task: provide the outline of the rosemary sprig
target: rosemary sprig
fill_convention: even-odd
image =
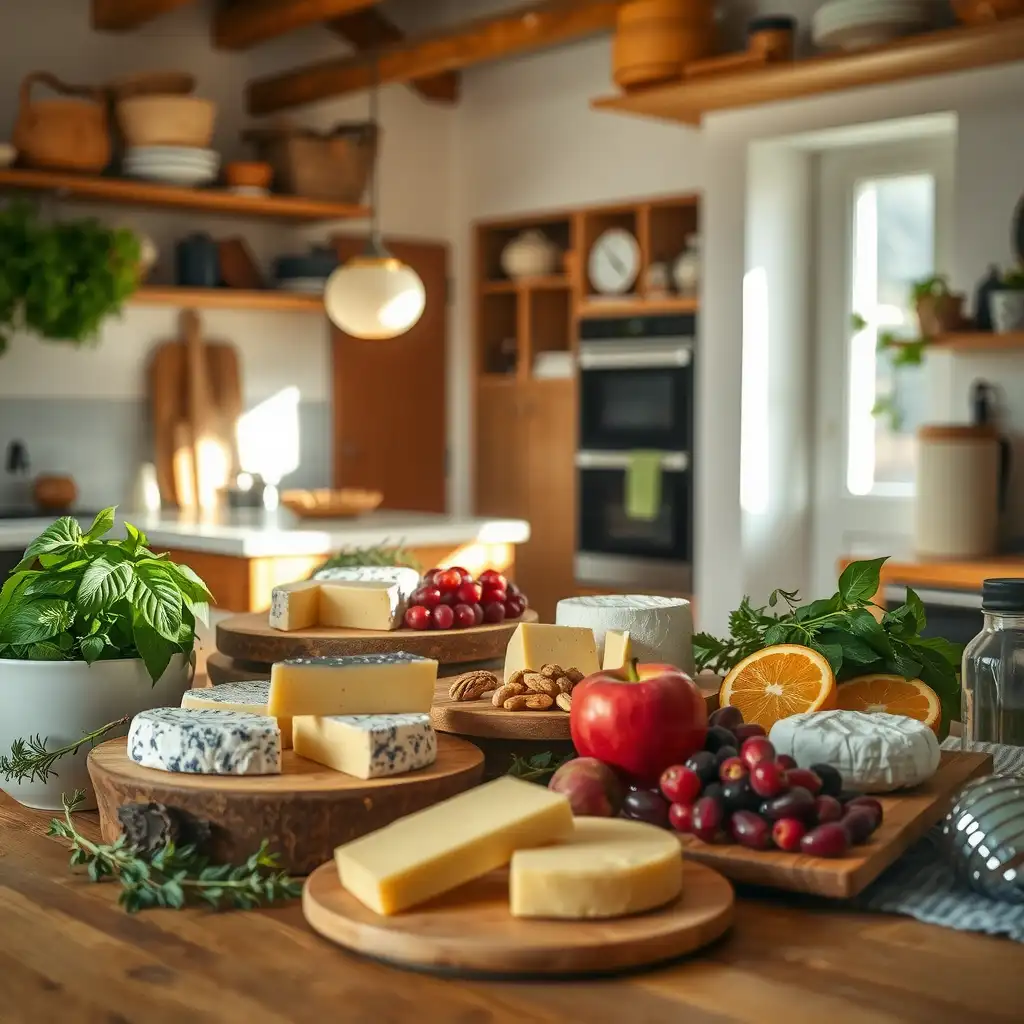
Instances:
[[[39,735],[16,739],[12,744],[10,755],[0,756],[0,772],[7,782],[37,781],[44,782],[52,775],[58,776],[52,765],[66,755],[77,753],[84,744],[94,744],[107,733],[128,723],[131,716],[126,715],[97,729],[68,745],[48,751],[46,747],[47,740]]]
[[[76,791],[69,797],[63,794],[64,818],[52,818],[48,834],[71,841],[71,867],[87,865],[89,878],[95,882],[114,877],[123,886],[118,901],[129,913],[153,907],[180,908],[190,901],[201,900],[215,908],[251,909],[265,903],[299,897],[302,884],[277,868],[277,855],[269,852],[267,840],[241,865],[212,865],[191,845],[177,847],[170,842],[147,859],[126,842],[123,834],[111,845],[93,843],[77,832],[71,817],[72,810],[84,800],[84,792]]]
[[[561,765],[572,759],[575,755],[571,753],[559,758],[551,750],[524,758],[516,755],[512,756],[512,764],[507,774],[529,781],[533,781],[545,784]]]

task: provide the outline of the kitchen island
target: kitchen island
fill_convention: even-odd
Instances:
[[[514,573],[515,546],[528,540],[531,528],[524,520],[478,518],[429,513],[383,510],[348,519],[301,519],[286,510],[235,509],[204,517],[172,512],[119,512],[118,525],[128,520],[147,534],[150,547],[192,567],[210,586],[222,610],[237,612],[256,611],[268,608],[272,587],[308,577],[327,557],[343,550],[401,546],[424,570],[438,563],[459,564],[475,573],[487,567]],[[51,522],[52,518],[0,521],[0,550],[21,550]]]

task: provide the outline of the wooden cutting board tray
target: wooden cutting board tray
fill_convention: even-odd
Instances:
[[[228,657],[251,663],[271,663],[297,657],[332,657],[402,651],[434,659],[443,664],[452,664],[503,659],[508,641],[520,623],[537,621],[538,613],[528,608],[521,617],[504,623],[457,630],[412,630],[376,631],[322,628],[285,632],[269,627],[267,613],[252,613],[234,616],[218,623],[216,630],[217,649]]]
[[[898,795],[877,795],[884,809],[883,822],[867,844],[853,848],[850,856],[843,858],[818,858],[780,851],[754,851],[735,845],[708,845],[691,836],[680,836],[685,857],[714,868],[732,881],[838,898],[852,898],[865,888],[945,815],[961,787],[970,779],[991,773],[993,764],[992,755],[984,753],[943,751],[939,769],[926,783]]]
[[[283,774],[260,776],[193,775],[140,767],[126,756],[126,738],[110,740],[89,751],[88,768],[96,792],[103,840],[112,843],[121,832],[116,809],[127,802],[156,802],[180,808],[213,824],[211,855],[215,861],[238,863],[257,850],[264,837],[280,856],[281,867],[293,874],[307,874],[332,856],[335,847],[479,784],[483,775],[483,755],[473,744],[455,737],[438,736],[438,760],[428,768],[389,778],[362,780],[301,758],[290,749],[283,752]]]
[[[328,939],[357,953],[409,968],[452,974],[511,978],[598,975],[654,966],[697,950],[720,937],[732,924],[734,908],[733,888],[721,875],[696,863],[686,864],[683,895],[665,908],[623,918],[594,921],[531,920],[514,918],[509,912],[508,870],[499,870],[411,911],[385,918],[368,909],[341,887],[333,861],[318,868],[307,880],[303,893],[303,913],[312,928]]]

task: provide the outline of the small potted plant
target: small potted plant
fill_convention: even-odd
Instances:
[[[83,808],[96,806],[85,765],[88,750],[101,736],[123,735],[133,714],[155,707],[178,705],[193,676],[196,619],[206,622],[210,594],[205,584],[192,570],[148,549],[145,535],[126,522],[124,539],[104,539],[113,527],[115,510],[110,507],[99,514],[86,532],[74,518],[62,517],[46,528],[31,544],[0,590],[0,787],[26,806],[54,810],[62,808],[61,794],[83,789],[87,795]]]
[[[998,284],[993,286],[989,292],[988,298],[993,328],[996,333],[1007,333],[1024,330],[1024,263],[1001,274]]]
[[[935,275],[911,283],[911,296],[918,319],[921,336],[926,339],[937,337],[963,328],[965,320],[963,312],[965,297],[962,293],[951,293],[946,275]]]

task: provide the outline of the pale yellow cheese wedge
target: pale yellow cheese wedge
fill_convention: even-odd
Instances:
[[[556,841],[573,834],[573,818],[567,798],[536,784],[505,776],[398,820],[381,829],[335,849],[335,860],[342,885],[367,907],[384,916],[397,913],[457,887],[507,864],[516,851]]]
[[[233,683],[225,683],[210,687],[192,689],[185,692],[182,698],[181,707],[202,709],[235,711],[261,715],[267,715],[270,684],[268,680],[250,680]],[[293,723],[291,717],[278,717],[278,723],[281,733],[281,749],[292,748]]]
[[[507,646],[504,668],[504,677],[507,681],[518,670],[538,670],[546,664],[557,665],[564,669],[577,668],[586,676],[599,671],[599,665],[595,637],[590,628],[531,623],[520,623]]]
[[[293,631],[317,626],[319,619],[320,593],[320,582],[315,580],[306,580],[281,585],[273,588],[271,598],[271,606],[268,617],[270,627],[284,631]]]
[[[625,631],[608,631],[605,635],[605,645],[602,669],[607,671],[620,669],[632,659],[633,655],[629,630]]]
[[[619,819],[576,817],[574,832],[555,846],[515,851],[510,864],[510,907],[513,917],[587,919],[619,917],[652,909],[676,899],[682,890],[683,868],[680,846],[674,834],[652,825]]]

